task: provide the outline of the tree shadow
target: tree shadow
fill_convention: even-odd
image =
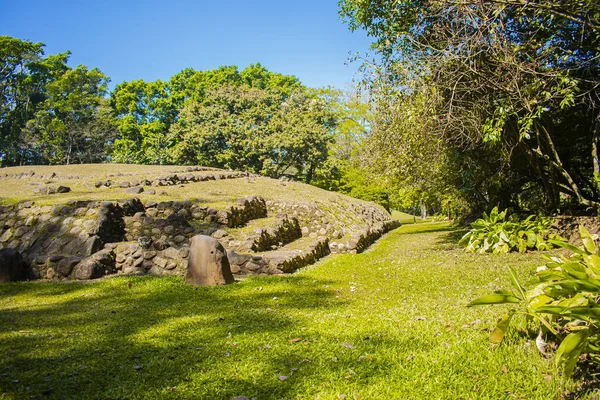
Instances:
[[[460,240],[460,239],[469,231],[465,229],[460,227],[455,227],[454,230],[450,231],[444,235],[439,236],[439,244],[452,244],[457,245]]]
[[[302,324],[302,314],[314,309],[336,310],[345,303],[335,297],[335,291],[324,289],[331,282],[294,276],[283,279],[258,279],[250,284],[241,283],[220,287],[195,287],[183,285],[181,277],[149,277],[120,277],[92,283],[20,283],[0,286],[0,332],[2,357],[0,363],[0,392],[16,398],[112,398],[187,397],[212,399],[233,397],[248,393],[258,397],[284,398],[293,385],[282,385],[276,375],[283,365],[301,365],[304,358],[297,354],[288,339]],[[245,362],[248,353],[262,369],[253,377],[236,375],[231,369],[236,363]],[[279,338],[279,343],[264,343],[264,348],[238,349],[236,345],[247,346],[247,339],[256,337]],[[196,394],[179,392],[174,388],[198,386]],[[279,349],[270,356],[270,346]],[[215,380],[215,372],[220,370],[219,379]],[[6,306],[15,302],[20,306]]]

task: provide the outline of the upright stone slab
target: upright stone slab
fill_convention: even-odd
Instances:
[[[215,239],[209,236],[198,235],[191,238],[188,264],[185,279],[186,284],[197,286],[209,286],[229,284],[235,282],[231,272],[227,254],[222,245]]]

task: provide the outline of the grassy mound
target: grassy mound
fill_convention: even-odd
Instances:
[[[189,174],[186,166],[153,166],[118,164],[83,164],[78,165],[13,167],[0,169],[0,204],[5,203],[10,204],[26,200],[35,200],[36,204],[43,205],[61,204],[71,200],[120,200],[133,197],[118,186],[122,182],[131,182],[135,180],[153,179],[171,174]],[[236,199],[257,194],[268,200],[295,202],[302,201],[306,202],[315,201],[326,202],[336,199],[344,198],[359,203],[364,202],[298,182],[281,182],[277,180],[258,176],[245,179],[226,179],[191,183],[180,186],[156,187],[157,195],[142,193],[135,195],[143,201],[183,201],[188,200],[218,209],[234,203]],[[34,194],[32,189],[41,184],[51,184],[71,187],[71,192],[47,195]],[[110,179],[115,184],[108,188],[94,188],[95,182]],[[205,171],[194,171],[193,174],[208,175],[226,171],[211,168]],[[20,174],[29,174],[33,176],[13,177]],[[52,178],[47,178],[52,173],[57,175]]]

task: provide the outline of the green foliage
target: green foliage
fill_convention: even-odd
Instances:
[[[352,188],[349,194],[353,197],[365,200],[374,202],[382,206],[389,212],[391,211],[390,208],[389,194],[385,189],[372,186],[356,186]]]
[[[600,250],[597,244],[597,237],[592,237],[584,227],[580,225],[580,230],[583,246],[578,248],[563,241],[551,241],[555,244],[573,252],[570,257],[547,257],[546,265],[537,269],[534,287],[527,291],[520,285],[512,269],[511,274],[514,286],[518,289],[518,295],[509,290],[499,291],[492,295],[485,296],[470,302],[468,306],[510,303],[521,304],[522,313],[538,321],[538,328],[542,330],[542,325],[553,334],[560,343],[556,353],[556,364],[567,378],[571,376],[581,354],[587,353],[595,364],[600,364],[600,303],[598,295],[600,294]],[[506,332],[509,322],[504,316],[493,331]],[[490,339],[496,344],[502,341],[502,336],[497,335]],[[516,311],[512,310],[508,313],[512,314]]]
[[[6,165],[41,163],[97,162],[106,160],[106,150],[114,139],[116,131],[114,118],[104,99],[106,93],[108,78],[96,68],[90,69],[82,65],[75,68],[68,66],[69,52],[44,57],[43,44],[30,42],[6,36],[0,36],[0,51],[1,68],[0,77],[0,164]]]
[[[104,153],[104,149],[115,136],[115,123],[106,108],[104,97],[108,79],[102,72],[97,69],[88,70],[85,66],[79,66],[74,69],[69,68],[60,75],[46,85],[46,99],[41,106],[41,108],[27,124],[27,132],[46,160],[52,164],[69,164],[73,162],[88,162],[102,160]],[[104,112],[100,112],[100,106],[104,106]]]
[[[262,89],[243,86],[228,86],[207,90],[204,102],[190,101],[184,106],[179,119],[171,128],[168,137],[170,162],[181,164],[200,164],[218,167],[246,170],[277,178],[283,175],[292,175],[310,182],[314,169],[326,159],[327,147],[335,121],[331,113],[320,99],[307,90],[298,89],[287,95],[279,90],[268,88]]]
[[[465,251],[481,253],[489,252],[494,253],[506,253],[512,251],[525,252],[529,250],[547,250],[553,248],[552,240],[561,240],[559,236],[549,232],[554,219],[532,215],[521,221],[516,213],[507,217],[508,209],[500,212],[496,206],[489,214],[483,213],[483,217],[471,224],[472,229],[462,237],[459,243],[465,247]]]
[[[187,69],[175,75],[167,82],[145,82],[141,80],[121,83],[111,95],[111,104],[120,120],[119,128],[121,135],[115,143],[112,154],[115,161],[148,164],[201,164],[210,166],[245,170],[273,177],[288,175],[310,182],[315,170],[327,157],[327,146],[336,122],[334,116],[318,93],[303,86],[296,77],[271,72],[258,63],[239,71],[234,65],[209,71],[198,71]]]
[[[364,59],[365,84],[383,117],[374,126],[373,154],[380,165],[378,169],[398,181],[405,181],[423,193],[435,193],[433,182],[467,201],[477,213],[496,204],[521,210],[553,212],[575,205],[582,209],[600,206],[600,187],[595,176],[599,171],[598,142],[600,135],[600,104],[598,100],[600,84],[600,4],[590,1],[485,1],[479,2],[433,1],[339,0],[340,14],[352,30],[363,29],[375,40],[372,47],[378,56]]]

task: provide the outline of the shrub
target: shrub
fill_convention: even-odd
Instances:
[[[551,332],[560,344],[556,352],[556,363],[563,371],[565,376],[571,376],[581,354],[587,353],[593,363],[600,364],[600,279],[600,250],[597,244],[597,237],[592,237],[584,227],[580,225],[580,232],[583,243],[581,248],[569,244],[563,241],[554,241],[553,244],[572,251],[571,257],[546,257],[547,263],[536,271],[535,287],[527,291],[524,290],[511,268],[511,277],[517,293],[510,290],[502,290],[472,301],[468,306],[509,303],[520,304],[521,310],[511,310],[500,319],[490,339],[494,343],[500,343],[514,315],[520,313],[526,315],[529,321],[536,321],[540,332],[538,341],[542,340],[542,327]]]
[[[531,249],[544,250],[550,249],[554,246],[547,240],[563,240],[560,236],[549,232],[554,219],[531,215],[522,221],[515,213],[507,217],[507,210],[500,212],[496,206],[488,215],[484,212],[483,217],[471,224],[472,229],[462,237],[459,243],[465,247],[465,251],[483,253],[487,252],[498,253],[506,253],[512,251],[524,252]]]

